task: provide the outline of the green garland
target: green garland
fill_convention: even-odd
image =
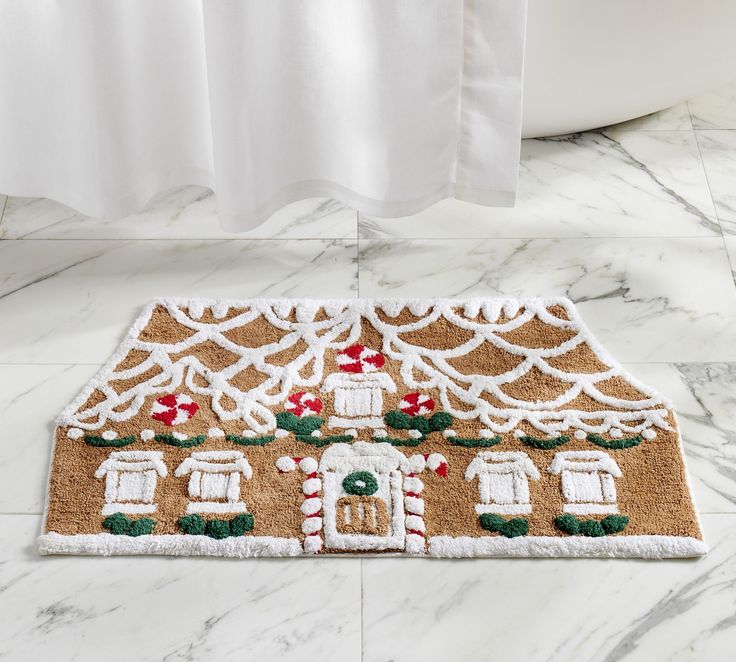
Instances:
[[[452,437],[448,438],[449,444],[469,448],[488,448],[496,445],[502,441],[502,437],[498,435],[492,438],[462,438]]]
[[[327,445],[335,443],[350,443],[355,441],[355,437],[348,435],[335,435],[324,437],[314,437],[310,435],[295,435],[295,438],[299,441],[320,448]]]
[[[178,523],[180,528],[185,534],[194,535],[204,535],[216,539],[223,539],[229,537],[237,537],[252,530],[254,525],[254,516],[250,513],[244,513],[227,520],[216,519],[210,520],[205,520],[200,514],[192,514],[179,518]]]
[[[156,524],[155,520],[148,518],[140,518],[134,520],[119,512],[105,518],[101,525],[113,535],[125,535],[133,537],[151,534]]]
[[[384,421],[388,427],[398,430],[414,430],[419,432],[421,436],[407,439],[392,437],[385,437],[377,438],[382,442],[389,443],[394,446],[414,447],[422,443],[431,432],[441,432],[448,428],[453,422],[453,417],[445,412],[437,412],[428,417],[422,415],[412,416],[398,410],[394,410],[387,413],[384,417]]]
[[[289,412],[281,412],[276,415],[276,422],[278,428],[292,432],[298,436],[310,436],[312,432],[317,430],[324,424],[324,419],[319,416],[311,416],[299,417]]]
[[[542,439],[526,435],[519,438],[522,443],[542,450],[549,450],[562,445],[570,441],[570,437],[563,435],[549,439]]]
[[[84,436],[85,443],[94,447],[116,447],[118,448],[127,446],[135,442],[136,437],[131,435],[132,436],[128,436],[110,440],[104,438],[100,436]]]
[[[624,449],[637,446],[643,441],[643,437],[639,435],[629,438],[614,439],[609,441],[598,435],[594,434],[588,434],[587,437],[588,441],[600,447],[607,449]]]
[[[500,515],[489,513],[484,513],[479,516],[479,522],[481,527],[486,530],[493,532],[497,532],[508,538],[523,536],[528,534],[529,527],[528,522],[525,518],[517,517],[507,520]]]
[[[238,445],[247,446],[263,446],[275,440],[275,435],[268,435],[261,437],[242,437],[238,435],[229,434],[225,436],[227,440]]]
[[[312,433],[318,430],[324,423],[324,419],[319,416],[312,416],[298,417],[290,412],[281,412],[276,415],[276,420],[278,428],[294,433],[296,440],[320,448],[327,445],[335,443],[351,443],[356,439],[349,435],[334,435],[322,437],[312,436]]]
[[[201,445],[206,439],[206,434],[184,439],[179,439],[171,434],[158,434],[154,436],[155,441],[165,443],[171,446],[182,448],[189,448]]]
[[[629,517],[621,515],[610,515],[604,518],[600,521],[592,519],[588,520],[581,520],[571,514],[566,514],[556,517],[554,522],[556,527],[560,530],[570,535],[579,535],[591,537],[598,537],[615,534],[624,530],[629,521]]]

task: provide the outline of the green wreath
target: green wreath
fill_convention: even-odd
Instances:
[[[358,496],[369,496],[378,491],[378,483],[373,474],[367,471],[357,471],[349,474],[343,479],[342,484],[343,488],[348,494]]]

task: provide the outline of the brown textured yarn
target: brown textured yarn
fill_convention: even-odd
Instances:
[[[125,422],[104,426],[117,432],[119,437],[135,436],[136,441],[123,450],[161,450],[168,470],[167,478],[159,477],[156,490],[155,534],[181,533],[176,522],[186,511],[188,479],[174,477],[174,469],[194,451],[242,450],[253,469],[253,478],[241,481],[241,496],[254,516],[254,535],[304,538],[300,528],[304,517],[299,508],[303,499],[301,472],[279,473],[274,462],[283,455],[320,458],[324,450],[295,440],[291,435],[264,446],[241,447],[223,439],[208,438],[201,446],[186,449],[140,440],[140,431],[147,428],[159,434],[169,434],[173,429],[149,417],[154,396],[149,397],[137,413]],[[616,482],[619,512],[631,518],[623,535],[654,534],[702,538],[687,485],[673,413],[668,415],[672,431],[657,430],[657,437],[625,450],[606,450],[624,473]],[[56,434],[46,531],[70,534],[103,532],[104,479],[94,478],[95,471],[115,448],[96,448],[67,437],[67,428],[58,428]],[[441,434],[433,433],[417,448],[398,447],[405,454],[440,452],[449,460],[446,478],[427,471],[423,472],[426,535],[494,536],[480,527],[474,505],[479,502],[477,478],[467,482],[464,475],[469,463],[481,449],[453,446]],[[541,450],[526,446],[509,432],[492,451],[525,451],[540,471],[541,479],[528,481],[533,509],[527,517],[530,536],[565,536],[554,525],[554,518],[564,511],[559,476],[546,471],[557,450],[597,450],[589,441],[573,438],[560,449]],[[520,358],[485,344],[463,356],[448,362],[462,374],[499,374],[515,368]],[[441,318],[426,328],[402,335],[402,339],[430,348],[454,348],[468,341],[469,333]],[[212,410],[209,397],[190,393],[182,386],[176,392],[187,393],[201,407],[196,417],[175,428],[188,436],[205,435],[210,427],[218,427],[228,434],[242,434],[243,422],[219,420]],[[502,336],[514,344],[529,347],[555,347],[575,334],[551,326],[536,319]],[[535,370],[503,388],[508,395],[531,402],[559,395],[562,385],[559,381]],[[177,323],[162,305],[156,309],[140,337],[155,343],[173,343],[192,336],[192,331]],[[232,341],[248,348],[277,341],[285,334],[261,317],[224,334]],[[564,372],[591,373],[605,368],[585,343],[563,355],[549,360],[550,365]],[[218,370],[236,360],[236,355],[208,341],[182,352],[195,356],[206,366]],[[402,396],[413,390],[403,383],[397,362],[387,357],[383,369],[398,386],[397,394],[384,393],[384,412],[397,409]],[[623,378],[614,378],[599,386],[605,394],[628,400],[645,398]],[[240,372],[232,381],[241,391],[258,385],[266,376],[253,367]],[[380,351],[384,338],[363,318],[360,343]],[[304,351],[303,342],[267,358],[274,365],[284,365]],[[456,419],[452,426],[459,437],[478,437],[479,422]],[[562,409],[601,410],[601,405],[584,394]],[[121,363],[117,369],[134,367],[146,358],[146,353],[134,350]],[[156,373],[157,368],[136,379],[110,383],[119,393]],[[324,375],[339,371],[334,351],[326,351]],[[406,324],[418,319],[405,308],[391,324]],[[334,413],[330,394],[322,394],[324,419]],[[377,510],[379,531],[387,527],[386,515]],[[104,398],[100,392],[93,392],[85,407]],[[565,320],[565,310],[559,307],[549,312]],[[439,405],[438,390],[424,389]],[[200,321],[214,320],[210,310],[206,309]],[[358,438],[371,442],[370,432],[362,431]],[[526,434],[539,436],[532,428],[521,425]],[[225,319],[230,319],[242,311],[231,309]]]

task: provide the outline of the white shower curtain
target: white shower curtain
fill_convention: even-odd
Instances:
[[[285,204],[304,197],[331,196],[373,216],[409,215],[449,195],[486,205],[513,205],[519,154],[525,0],[32,0],[0,0],[0,194],[50,197],[92,216],[121,216],[140,209],[157,192],[177,185],[198,184],[214,189],[222,226],[233,231],[249,230]]]

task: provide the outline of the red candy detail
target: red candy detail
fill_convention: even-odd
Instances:
[[[319,414],[323,408],[323,404],[321,400],[312,394],[303,391],[290,395],[285,404],[285,408],[296,416],[301,417],[312,414]]]
[[[338,353],[338,364],[341,370],[351,373],[358,374],[366,372],[371,372],[382,367],[385,363],[385,359],[382,354],[361,344],[355,344]]]
[[[448,468],[446,463],[441,463],[435,471],[435,473],[442,477],[446,477]]]
[[[199,405],[191,399],[188,395],[172,393],[159,397],[152,406],[151,415],[153,419],[161,422],[168,426],[172,426],[189,421],[199,410]]]
[[[403,397],[400,403],[400,407],[401,411],[411,416],[430,413],[434,410],[435,406],[434,400],[424,393],[417,392],[407,394]]]

